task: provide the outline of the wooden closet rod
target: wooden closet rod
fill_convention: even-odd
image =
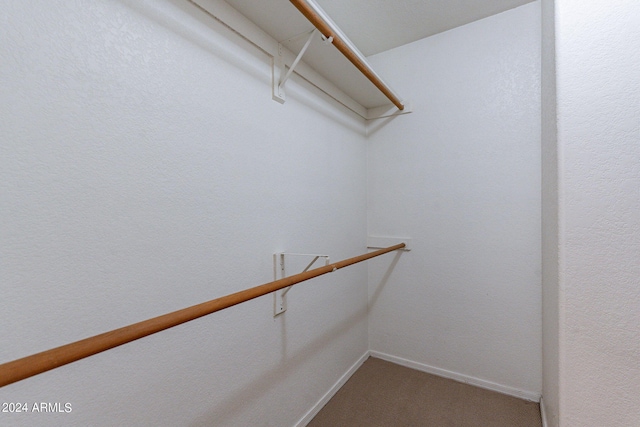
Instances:
[[[333,37],[332,44],[362,73],[400,110],[404,110],[404,105],[397,95],[386,85],[369,65],[361,54],[352,48],[347,40],[343,39],[342,33],[337,29],[322,16],[323,14],[317,6],[311,4],[305,0],[290,0],[297,9],[327,38]]]
[[[124,344],[235,305],[345,267],[393,251],[404,248],[406,244],[403,243],[351,258],[271,282],[189,307],[68,344],[0,365],[0,387],[19,381]]]

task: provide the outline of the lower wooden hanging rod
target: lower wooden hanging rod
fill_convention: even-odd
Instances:
[[[326,15],[319,6],[311,1],[303,0],[289,0],[322,34],[327,39],[332,39],[332,44],[364,75],[400,110],[404,110],[404,105],[400,99],[387,84],[384,83],[367,62],[362,54],[357,50],[343,33],[326,16]]]
[[[117,329],[16,360],[0,365],[0,387],[19,381],[127,343],[198,318],[261,296],[299,283],[353,264],[393,251],[404,248],[406,244],[402,243],[393,246],[351,258],[271,282],[186,308]]]

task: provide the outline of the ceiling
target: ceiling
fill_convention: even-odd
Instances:
[[[315,0],[359,50],[366,56],[375,54],[529,3],[534,0]],[[314,28],[288,0],[225,0],[233,7],[259,27],[293,52],[298,52],[306,40],[302,34]],[[302,60],[339,87],[366,108],[387,104],[388,100],[335,49],[318,41],[314,41]],[[392,88],[394,82],[387,82]]]

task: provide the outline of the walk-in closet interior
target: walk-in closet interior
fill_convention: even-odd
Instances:
[[[519,402],[545,427],[640,426],[640,54],[640,3],[622,0],[421,0],[33,0],[0,3],[0,426],[319,426],[320,412],[332,424],[344,422],[345,407],[372,416],[366,406],[328,403],[365,377],[375,382],[362,388],[387,387],[370,368],[385,369],[400,388],[381,399],[426,406],[426,398],[460,394],[479,401],[475,389],[495,393],[495,409]],[[406,368],[429,376],[432,386],[401,379]],[[449,425],[487,419],[459,410]],[[427,426],[446,419],[432,411]],[[370,417],[390,426],[388,418]]]

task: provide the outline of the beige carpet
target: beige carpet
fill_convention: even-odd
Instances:
[[[538,403],[525,401],[520,399],[468,385],[404,367],[375,358],[369,358],[307,426],[312,427],[343,427],[347,426],[380,427],[428,426],[439,427],[542,427]]]

